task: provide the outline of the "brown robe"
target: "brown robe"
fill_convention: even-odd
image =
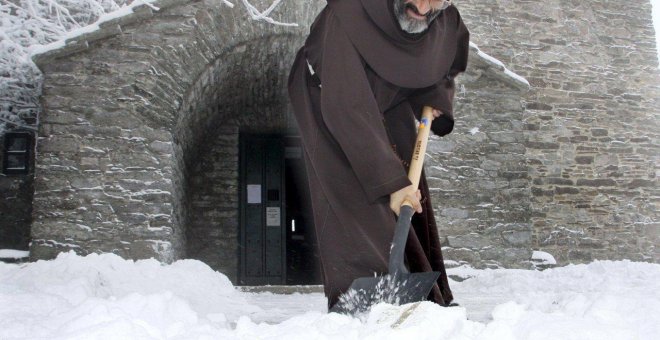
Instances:
[[[399,29],[392,10],[392,0],[328,0],[328,4],[315,21],[305,45],[299,52],[292,68],[289,80],[289,93],[303,142],[315,225],[321,259],[323,280],[329,307],[335,304],[354,279],[387,273],[387,266],[396,218],[389,206],[389,194],[409,185],[407,169],[416,136],[415,118],[425,104],[440,110],[445,114],[432,123],[432,131],[438,135],[447,135],[453,129],[452,101],[454,93],[454,76],[464,71],[467,63],[469,34],[456,8],[451,6],[436,18],[425,33],[418,35],[407,34]],[[423,175],[420,186],[423,198],[423,213],[414,216],[406,248],[406,261],[411,272],[438,271],[442,274],[428,299],[442,305],[449,304],[453,298],[446,276],[438,233],[426,180]],[[309,66],[316,72],[312,76]]]

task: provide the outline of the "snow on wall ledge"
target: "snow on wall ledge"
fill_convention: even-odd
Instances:
[[[475,63],[477,67],[484,67],[492,72],[491,73],[497,78],[509,84],[523,92],[528,91],[531,87],[529,82],[523,77],[515,73],[506,67],[503,62],[495,58],[480,50],[476,43],[470,42],[470,62]]]

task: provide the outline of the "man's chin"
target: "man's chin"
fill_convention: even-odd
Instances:
[[[409,17],[405,19],[405,23],[401,23],[401,27],[404,31],[408,33],[415,34],[422,33],[427,30],[428,26],[426,20],[417,20]]]

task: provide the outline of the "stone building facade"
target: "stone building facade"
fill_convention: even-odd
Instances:
[[[323,1],[284,1],[273,15],[280,21],[299,23],[299,27],[276,26],[250,20],[246,14],[213,1],[160,0],[157,11],[148,6],[137,7],[135,13],[103,23],[97,31],[69,39],[64,46],[34,57],[44,76],[32,205],[30,254],[33,259],[51,258],[61,251],[112,252],[133,259],[154,257],[167,262],[182,258],[197,258],[228,275],[235,282],[248,284],[254,234],[250,232],[251,209],[263,202],[262,221],[266,226],[259,241],[265,271],[278,278],[264,283],[288,283],[278,270],[293,272],[304,252],[305,236],[294,231],[303,229],[304,212],[288,212],[283,188],[252,185],[247,150],[265,150],[274,143],[282,150],[280,161],[253,160],[265,169],[289,169],[299,156],[296,128],[288,107],[285,84],[291,61]],[[459,7],[477,45],[471,47],[469,70],[459,78],[456,105],[457,126],[450,136],[431,139],[426,167],[447,260],[477,266],[530,268],[533,249],[549,252],[562,264],[602,259],[658,260],[657,159],[658,77],[649,4],[627,7],[607,1],[533,3],[513,0],[487,2],[460,0]],[[283,243],[301,251],[271,256]],[[284,230],[270,239],[275,224]],[[267,1],[254,1],[258,8],[267,8]],[[254,202],[255,187],[260,195]]]
[[[530,218],[533,227],[532,247],[551,253],[561,263],[589,262],[595,259],[626,259],[656,262],[660,260],[659,188],[658,183],[659,165],[660,77],[650,2],[642,0],[621,2],[604,0],[572,1],[461,0],[459,5],[476,44],[529,80],[533,88],[524,98],[526,108],[522,119],[527,171],[531,181]]]

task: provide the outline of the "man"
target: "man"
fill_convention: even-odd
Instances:
[[[441,305],[448,305],[453,299],[445,271],[439,238],[426,181],[423,175],[419,188],[413,188],[407,177],[407,165],[411,157],[416,135],[415,115],[418,119],[424,105],[434,107],[436,118],[431,127],[435,135],[447,135],[453,128],[452,102],[454,91],[454,77],[466,69],[469,34],[456,8],[445,0],[328,0],[328,4],[316,19],[304,46],[298,53],[289,78],[289,92],[303,142],[316,231],[320,253],[323,279],[329,308],[333,306],[356,278],[386,273],[393,232],[400,205],[406,199],[412,202],[416,212],[406,246],[406,262],[411,272],[439,271],[441,275],[428,298]]]

